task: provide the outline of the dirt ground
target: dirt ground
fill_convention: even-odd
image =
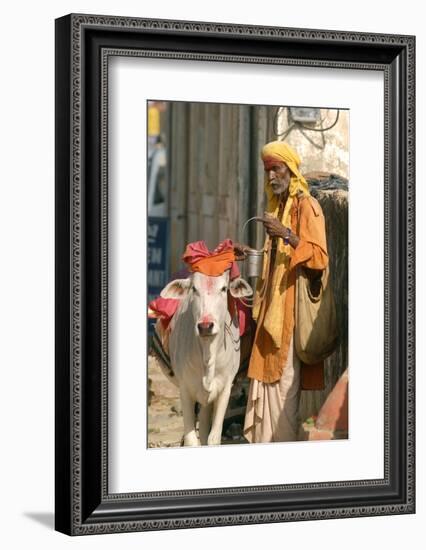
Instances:
[[[175,447],[181,445],[183,434],[183,419],[178,388],[164,375],[155,357],[148,356],[148,373],[150,394],[148,410],[148,447]],[[242,434],[242,426],[246,403],[247,387],[247,381],[243,381],[234,385],[228,409],[225,418],[222,444],[239,443],[247,443]]]
[[[180,446],[183,433],[183,421],[178,388],[168,380],[159,367],[157,361],[154,357],[149,356],[148,361],[148,375],[150,382],[150,404],[148,408],[148,447],[171,447]]]

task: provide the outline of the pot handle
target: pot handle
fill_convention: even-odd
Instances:
[[[258,216],[256,216],[249,218],[244,224],[242,229],[242,233],[244,236],[244,232],[247,225],[250,221],[254,221],[261,222],[263,221],[263,218]]]

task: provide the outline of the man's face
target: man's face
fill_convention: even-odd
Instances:
[[[270,161],[267,163],[265,163],[265,171],[273,193],[276,195],[280,195],[286,191],[287,191],[290,181],[291,176],[291,172],[285,163],[278,161]]]

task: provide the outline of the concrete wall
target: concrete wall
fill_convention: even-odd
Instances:
[[[320,121],[315,124],[301,124],[293,121],[289,115],[289,109],[285,107],[280,109],[277,119],[277,128],[280,139],[285,138],[285,141],[297,151],[302,160],[301,169],[302,173],[317,171],[322,171],[334,173],[349,179],[349,110],[320,109]],[[337,117],[337,123],[329,130],[321,132],[320,130],[328,128],[335,122]]]

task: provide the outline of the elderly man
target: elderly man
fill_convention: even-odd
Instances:
[[[312,366],[303,365],[296,355],[293,346],[293,337],[295,325],[295,296],[296,266],[303,266],[309,274],[312,291],[316,292],[316,285],[328,262],[324,217],[319,203],[310,195],[308,185],[299,170],[300,160],[296,152],[283,142],[275,141],[264,146],[261,153],[265,171],[265,188],[267,199],[267,208],[262,220],[267,233],[262,275],[258,282],[253,317],[258,322],[247,376],[251,379],[245,421],[244,434],[248,442],[297,441],[298,429],[298,413],[300,389],[317,389],[321,387],[323,374],[322,365]],[[236,244],[235,249],[238,255],[244,254],[247,246]]]

